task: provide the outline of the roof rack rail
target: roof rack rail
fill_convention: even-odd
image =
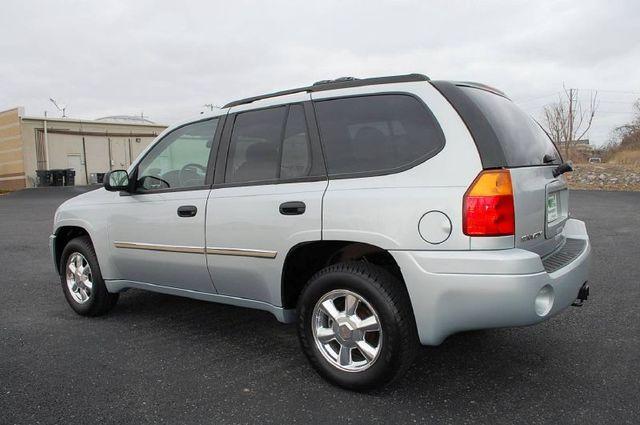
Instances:
[[[358,78],[347,76],[343,77],[340,77],[333,80],[329,80],[329,79],[325,80],[321,80],[314,83],[313,82],[313,86],[316,86],[325,84],[341,82],[350,81],[355,81],[359,80]]]
[[[425,81],[430,81],[429,77],[422,74],[408,74],[402,75],[358,79],[353,77],[342,77],[332,80],[323,80],[313,83],[313,85],[292,89],[280,91],[262,95],[246,98],[227,103],[223,108],[229,108],[235,106],[252,103],[259,100],[277,97],[302,92],[314,92],[338,89],[364,86],[382,84],[406,82]]]

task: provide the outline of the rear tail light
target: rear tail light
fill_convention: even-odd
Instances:
[[[469,236],[498,236],[513,235],[515,231],[515,220],[512,184],[509,170],[504,169],[500,170],[484,170],[476,178],[465,194],[463,202],[463,233]]]

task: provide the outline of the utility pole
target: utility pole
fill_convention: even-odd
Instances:
[[[570,147],[573,142],[574,134],[574,89],[570,88],[568,98],[569,96],[568,116],[569,136],[566,142],[566,155],[567,159],[570,159]]]

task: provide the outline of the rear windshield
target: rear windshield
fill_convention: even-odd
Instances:
[[[460,87],[482,112],[496,134],[505,156],[508,166],[512,167],[557,164],[561,163],[561,157],[554,144],[540,125],[508,99],[483,89],[464,87]],[[547,162],[542,161],[547,154]]]

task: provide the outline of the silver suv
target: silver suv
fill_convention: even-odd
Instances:
[[[286,323],[296,322],[302,349],[315,369],[330,382],[356,391],[378,387],[401,375],[410,365],[419,345],[437,345],[454,332],[474,329],[528,325],[540,322],[586,299],[590,245],[584,222],[569,218],[567,185],[562,173],[571,170],[540,126],[497,89],[476,83],[433,81],[420,74],[364,79],[343,78],[232,102],[213,114],[169,128],[126,170],[112,170],[105,178],[105,187],[66,201],[56,212],[50,248],[66,299],[77,313],[88,316],[102,315],[114,306],[121,291],[135,288],[264,310]]]

